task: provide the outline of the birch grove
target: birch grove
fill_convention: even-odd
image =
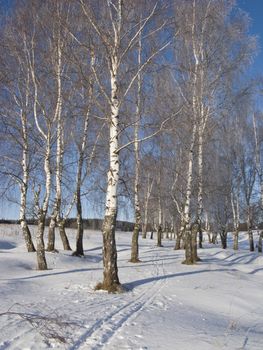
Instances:
[[[227,234],[232,231],[234,251],[239,249],[239,234],[242,224],[246,225],[251,252],[257,244],[262,251],[262,234],[256,244],[254,231],[262,222],[263,193],[262,114],[255,106],[255,101],[260,98],[259,89],[248,68],[257,50],[257,40],[249,32],[249,19],[233,1],[190,0],[156,1],[90,0],[52,1],[28,0],[15,3],[9,18],[3,21],[0,42],[1,55],[0,64],[0,163],[1,183],[0,192],[3,203],[11,202],[15,206],[28,252],[36,252],[38,270],[48,269],[46,255],[59,251],[55,232],[58,228],[64,250],[72,250],[65,229],[72,219],[76,229],[76,246],[72,256],[84,257],[87,247],[83,247],[84,219],[98,216],[102,221],[102,251],[103,277],[96,287],[113,293],[124,291],[118,272],[116,232],[118,220],[133,221],[133,233],[131,241],[131,264],[140,262],[139,249],[140,239],[156,238],[154,244],[162,250],[166,239],[175,239],[174,250],[184,249],[185,257],[183,263],[190,265],[201,262],[198,253],[204,244],[216,243],[216,237],[220,237],[223,249],[227,248]],[[32,235],[29,220],[37,225],[37,233]],[[204,233],[208,234],[209,242],[203,242]]]

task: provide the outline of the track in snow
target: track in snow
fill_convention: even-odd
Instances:
[[[153,301],[167,281],[165,277],[157,281],[150,287],[133,300],[127,303],[116,310],[110,313],[93,324],[74,344],[70,349],[72,350],[81,349],[86,349],[95,350],[102,348],[109,343],[109,342],[126,323],[136,318],[141,311],[147,306],[151,305]],[[155,277],[160,276],[160,267],[158,263],[154,263],[155,271]],[[164,268],[162,263],[161,267],[162,271],[162,276],[165,276]]]

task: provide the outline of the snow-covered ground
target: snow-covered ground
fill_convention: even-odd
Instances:
[[[92,289],[102,278],[102,257],[101,253],[102,241],[100,232],[85,231],[85,258],[77,258],[62,250],[58,253],[47,253],[49,271],[37,271],[35,253],[26,253],[19,226],[0,226],[0,349],[82,349],[138,349],[189,350],[238,349],[263,350],[263,256],[256,253],[250,253],[247,248],[246,236],[241,235],[241,249],[237,254],[230,248],[224,251],[218,246],[210,246],[205,242],[205,248],[198,252],[203,261],[194,266],[182,266],[183,251],[173,251],[174,241],[163,240],[164,247],[157,248],[153,239],[140,240],[140,257],[143,262],[136,264],[129,263],[131,233],[117,233],[119,274],[120,280],[129,291],[125,293],[112,295]],[[74,229],[69,234],[73,246],[74,240]],[[58,240],[58,248],[62,248]]]

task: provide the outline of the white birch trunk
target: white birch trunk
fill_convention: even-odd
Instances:
[[[65,250],[71,250],[68,240],[65,233],[63,221],[61,215],[62,188],[63,155],[64,151],[64,138],[62,116],[62,83],[61,79],[62,69],[62,51],[61,47],[62,45],[61,40],[60,27],[57,34],[56,53],[56,72],[57,94],[57,100],[54,118],[57,124],[56,143],[56,168],[55,179],[56,187],[55,185],[56,194],[49,230],[49,237],[47,249],[49,251],[55,251],[55,228],[56,222],[60,228],[59,230],[64,249]]]
[[[233,248],[234,250],[238,250],[238,244],[239,226],[239,221],[240,223],[239,214],[239,193],[237,193],[236,199],[233,191],[232,189],[231,196],[231,204],[233,219],[234,228],[233,237],[234,237]]]
[[[198,106],[198,90],[197,86],[198,82],[199,64],[199,57],[196,43],[195,34],[196,20],[195,15],[196,7],[196,1],[194,0],[193,3],[193,8],[192,31],[192,46],[195,65],[194,64],[193,85],[192,102],[193,122],[193,126],[189,151],[188,162],[187,182],[186,193],[186,198],[184,208],[184,216],[185,238],[185,261],[182,263],[189,264],[193,264],[196,255],[194,251],[193,242],[190,224],[191,223],[190,212],[190,208],[192,193],[193,164],[194,158],[194,147],[196,140],[197,129],[197,125],[198,119],[197,120]]]
[[[117,211],[117,192],[119,177],[119,160],[118,145],[119,123],[119,109],[118,88],[117,65],[117,57],[116,55],[112,57],[112,65],[110,73],[111,75],[111,100],[110,131],[109,152],[110,168],[108,172],[108,176],[106,196],[106,205],[105,214],[102,231],[103,235],[103,262],[104,270],[103,277],[103,282],[96,287],[99,289],[105,289],[111,292],[116,292],[121,291],[121,287],[118,276],[117,259],[117,252],[115,238],[115,234]]]
[[[255,116],[253,113],[253,127],[254,131],[255,147],[255,158],[257,171],[260,185],[261,204],[261,210],[263,210],[263,170],[261,164],[261,158],[260,147],[257,132],[257,128],[256,123]]]
[[[158,220],[157,237],[157,245],[158,247],[162,247],[162,213],[161,198],[159,193],[158,202]],[[161,179],[161,175],[159,178],[159,190],[160,192]]]
[[[147,181],[147,188],[145,196],[144,205],[144,222],[143,227],[142,238],[144,238],[145,240],[147,233],[148,216],[148,212],[149,202],[153,186],[154,180],[153,178],[151,182],[150,181],[150,174],[148,174]]]
[[[47,131],[45,132],[40,125],[38,119],[38,113],[37,109],[38,103],[38,85],[35,72],[35,53],[33,49],[31,53],[26,47],[28,54],[28,62],[34,88],[34,92],[33,113],[36,127],[39,132],[40,136],[45,142],[44,170],[45,176],[45,192],[43,202],[41,207],[39,204],[39,194],[38,197],[38,228],[36,236],[37,250],[36,248],[37,256],[37,264],[39,270],[47,270],[47,265],[45,255],[44,236],[45,222],[48,209],[51,189],[51,170],[50,166],[51,150],[51,124],[49,120],[45,118],[46,122]]]
[[[85,118],[84,124],[84,128],[81,145],[79,151],[79,155],[77,172],[76,183],[76,198],[77,220],[77,230],[76,245],[76,249],[74,253],[72,254],[75,256],[84,256],[83,241],[83,222],[82,213],[81,192],[82,174],[84,159],[84,155],[87,144],[87,139],[89,123],[89,109],[88,111]]]
[[[23,174],[23,178],[20,187],[21,194],[20,195],[20,223],[25,241],[28,252],[35,252],[35,248],[34,246],[29,228],[27,224],[26,218],[27,196],[28,182],[29,178],[28,159],[28,144],[27,123],[26,116],[23,110],[21,110],[22,137],[22,157],[21,162]]]
[[[199,248],[202,248],[202,224],[203,204],[203,127],[202,123],[200,123],[198,129],[198,205],[197,216],[197,220],[199,227]]]
[[[50,135],[51,133],[49,129],[46,140],[46,147],[44,163],[45,181],[45,193],[42,207],[39,207],[38,214],[38,229],[36,237],[37,247],[37,261],[39,270],[47,270],[47,264],[45,256],[44,236],[45,222],[46,217],[48,209],[51,187],[51,171],[50,167],[51,145],[51,137]]]
[[[140,166],[139,143],[139,132],[140,124],[141,102],[141,85],[142,81],[141,74],[140,71],[137,78],[138,85],[137,86],[137,101],[135,117],[134,132],[134,142],[135,164],[135,168],[134,191],[134,211],[135,217],[134,219],[135,223],[132,237],[131,256],[130,262],[135,263],[140,262],[139,257],[139,246],[138,242],[141,223],[141,212],[139,198],[139,180]],[[141,41],[141,30],[139,36],[138,61],[138,69],[140,69],[141,63],[142,42]]]

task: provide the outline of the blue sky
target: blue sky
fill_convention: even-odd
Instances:
[[[251,19],[251,25],[250,30],[251,34],[259,36],[258,37],[259,49],[260,49],[258,54],[254,62],[254,67],[253,71],[257,72],[258,74],[262,74],[263,72],[263,51],[262,53],[263,45],[263,0],[238,0],[237,3],[239,7],[248,13]]]

